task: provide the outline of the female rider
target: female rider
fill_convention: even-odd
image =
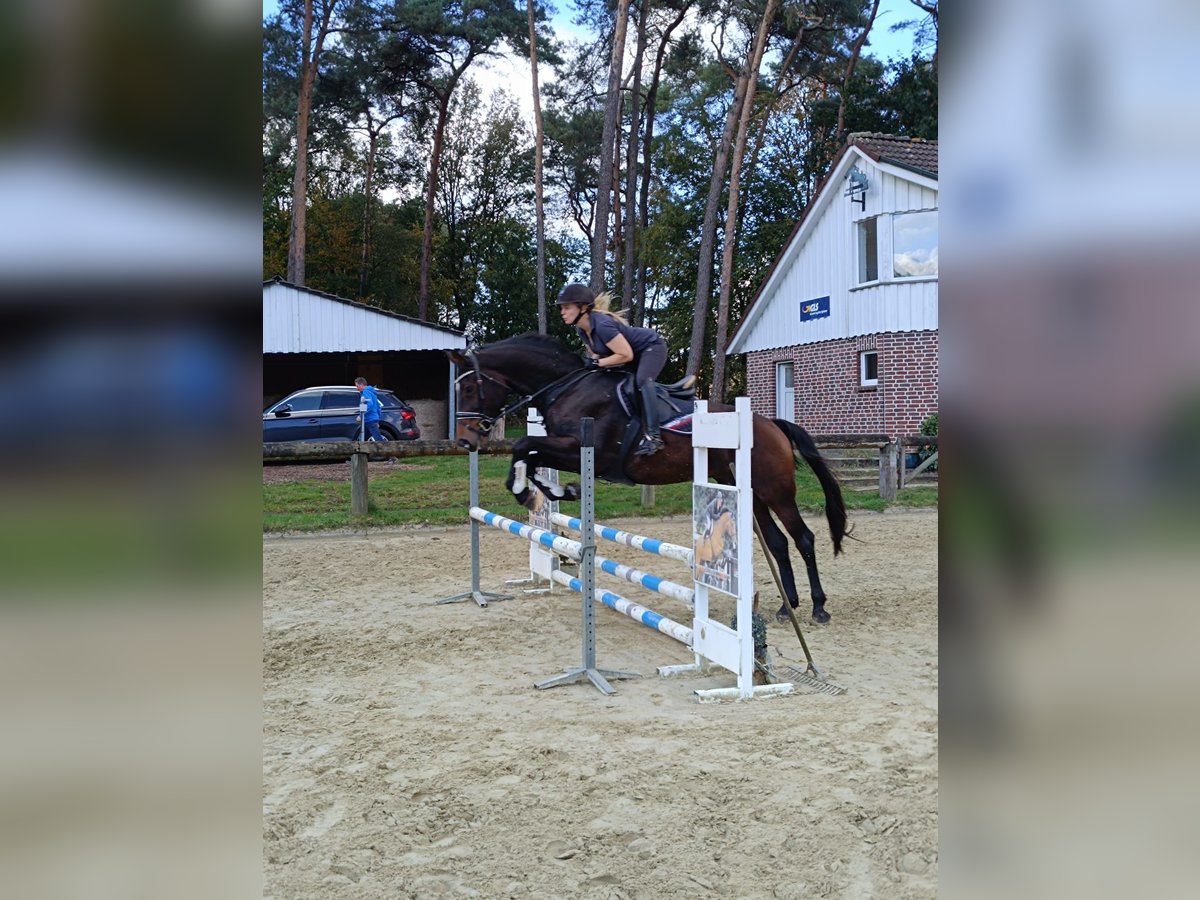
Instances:
[[[606,292],[597,297],[586,285],[570,284],[563,288],[556,301],[564,323],[577,329],[588,353],[587,365],[606,368],[636,362],[635,379],[641,401],[645,435],[636,453],[645,456],[654,454],[663,447],[654,392],[654,381],[664,367],[667,356],[667,345],[655,330],[628,325],[620,312],[615,313],[609,310],[610,295]]]

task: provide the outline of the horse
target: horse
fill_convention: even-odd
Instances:
[[[456,381],[456,436],[459,446],[476,451],[498,419],[532,402],[543,413],[547,436],[519,438],[515,443],[506,485],[522,505],[528,507],[533,497],[525,473],[539,466],[578,473],[580,469],[580,419],[593,417],[596,473],[606,480],[651,485],[692,481],[693,454],[690,436],[662,429],[663,448],[650,457],[622,453],[629,420],[617,396],[627,372],[586,368],[581,358],[552,336],[531,333],[515,336],[465,352],[445,351],[461,372]],[[753,513],[769,552],[776,562],[788,603],[794,610],[800,603],[788,551],[788,534],[805,562],[812,600],[812,622],[823,625],[831,621],[817,567],[813,532],[807,527],[795,503],[795,452],[809,464],[823,488],[826,514],[835,554],[840,554],[847,531],[847,516],[840,485],[807,432],[795,423],[753,415],[752,479]],[[719,483],[734,484],[733,450],[709,450],[710,476]],[[578,484],[551,487],[533,479],[534,486],[553,499],[579,500]],[[731,407],[711,401],[710,412],[731,411]],[[788,621],[788,609],[782,603],[776,619]],[[520,396],[516,403],[505,404],[510,393]],[[623,468],[617,473],[612,467],[625,456]],[[771,518],[777,516],[787,534]]]
[[[711,522],[705,532],[696,537],[693,550],[696,564],[727,577],[732,575],[732,564],[733,558],[729,551],[736,539],[736,524],[730,509],[722,509]]]

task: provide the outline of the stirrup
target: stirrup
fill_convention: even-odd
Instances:
[[[634,454],[640,456],[649,456],[655,454],[665,446],[663,441],[660,436],[654,435],[655,436],[648,435],[643,438]]]

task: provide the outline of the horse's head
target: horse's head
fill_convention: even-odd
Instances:
[[[472,451],[478,450],[481,444],[486,442],[511,390],[506,382],[488,370],[475,351],[445,351],[450,360],[457,365],[461,373],[456,380],[456,421],[455,436],[459,445]]]
[[[567,350],[557,339],[550,336],[530,333],[516,336],[466,352],[446,351],[448,357],[458,367],[460,374],[456,381],[456,439],[461,446],[474,450],[485,441],[496,420],[506,408],[506,400],[510,394],[530,395],[583,366],[581,359]]]

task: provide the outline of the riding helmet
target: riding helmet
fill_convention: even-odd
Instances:
[[[556,305],[578,304],[587,307],[595,306],[595,295],[587,286],[575,283],[565,286],[557,297]]]

